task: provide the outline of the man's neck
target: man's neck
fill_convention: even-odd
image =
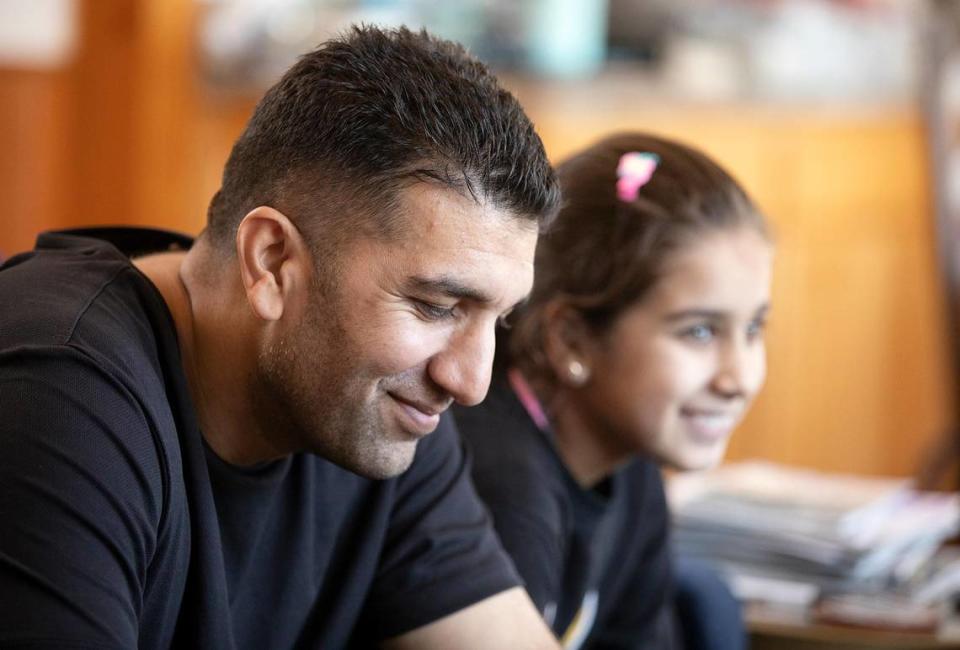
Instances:
[[[209,447],[224,461],[238,465],[250,465],[273,457],[272,451],[252,442],[259,440],[248,400],[251,355],[250,344],[243,345],[245,325],[233,312],[230,296],[232,289],[212,286],[214,269],[203,270],[194,250],[188,253],[161,253],[137,259],[133,262],[154,284],[165,301],[175,323],[184,371],[202,434]]]

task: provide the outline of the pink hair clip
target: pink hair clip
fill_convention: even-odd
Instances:
[[[620,200],[628,202],[636,200],[640,188],[648,183],[660,160],[656,154],[644,152],[630,152],[621,156],[617,169],[617,195]]]

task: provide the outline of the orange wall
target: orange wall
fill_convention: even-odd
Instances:
[[[164,224],[168,227],[193,227],[200,222],[185,213],[194,208],[195,184],[206,162],[196,138],[198,104],[191,42],[195,8],[193,0],[78,0],[79,44],[73,60],[58,70],[0,69],[0,185],[7,207],[0,230],[0,251],[12,252],[30,246],[36,232],[49,228],[98,223]]]
[[[37,230],[61,226],[66,207],[63,187],[66,180],[66,156],[62,145],[67,139],[67,116],[64,110],[67,98],[67,77],[61,72],[39,72],[15,70],[0,70],[0,152],[0,196],[3,203],[3,212],[0,216],[0,254],[7,254],[31,245]]]

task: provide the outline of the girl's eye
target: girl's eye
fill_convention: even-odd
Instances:
[[[747,336],[748,340],[753,340],[762,336],[765,330],[766,324],[765,320],[755,320],[748,325],[747,332]]]
[[[426,318],[430,320],[444,320],[450,318],[454,315],[454,308],[450,307],[446,307],[428,302],[419,301],[415,301],[418,311]]]
[[[682,337],[688,339],[698,342],[709,342],[715,337],[716,333],[715,328],[706,324],[696,324],[680,332]]]

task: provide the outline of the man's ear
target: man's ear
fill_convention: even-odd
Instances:
[[[295,225],[282,213],[270,207],[260,206],[248,213],[238,226],[236,240],[237,254],[241,278],[248,302],[256,315],[266,321],[278,321],[293,299],[309,285],[312,259],[307,246]]]
[[[554,374],[561,384],[576,387],[582,386],[589,380],[598,344],[579,311],[561,298],[552,299],[544,308],[543,318],[544,352]]]

